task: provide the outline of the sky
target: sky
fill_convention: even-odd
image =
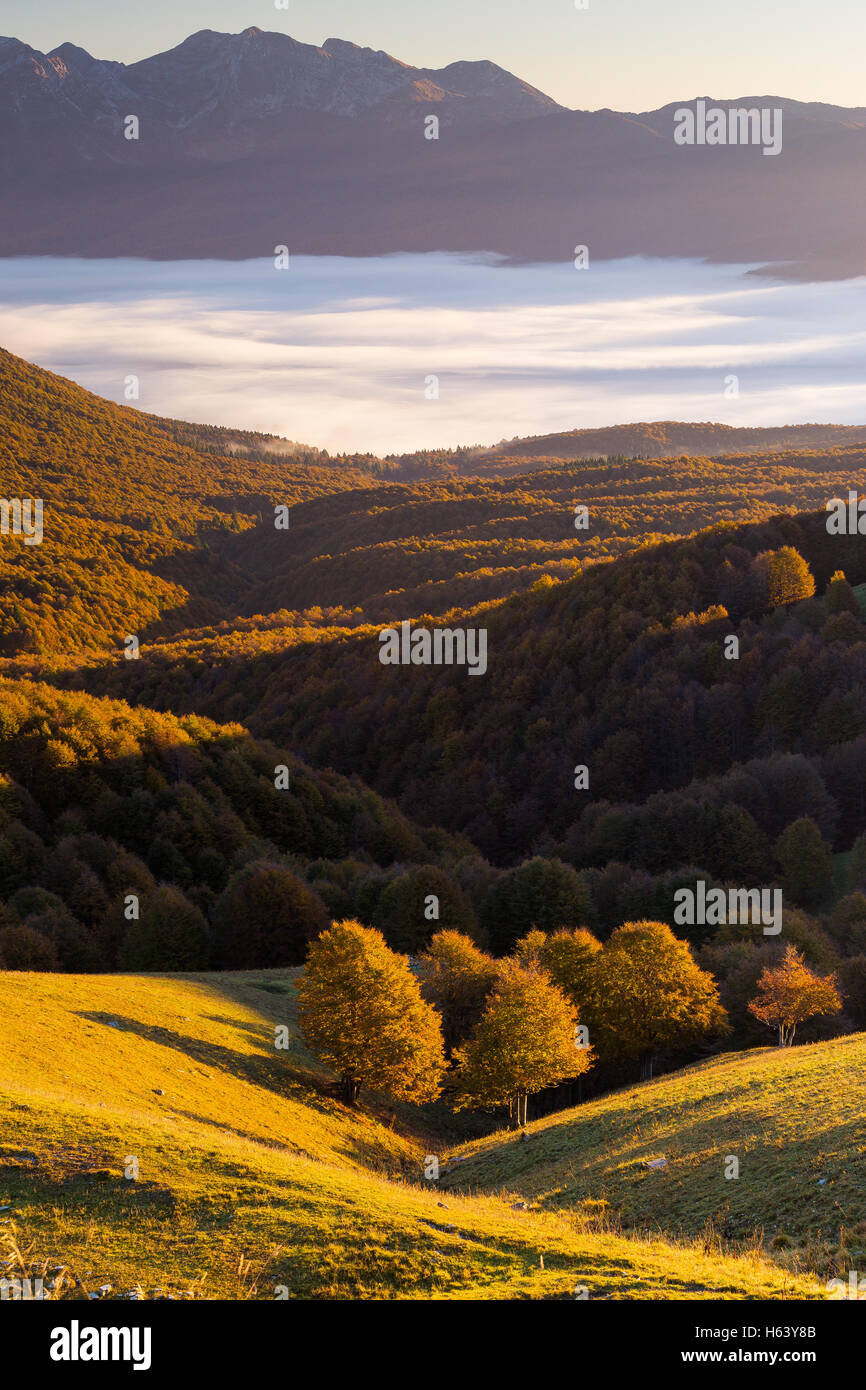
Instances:
[[[588,8],[578,10],[575,0],[367,0],[287,0],[287,8],[277,8],[277,0],[44,0],[0,0],[0,34],[19,38],[44,52],[70,40],[99,57],[131,62],[172,47],[200,28],[236,32],[251,26],[284,32],[314,45],[334,36],[387,52],[413,65],[438,67],[457,60],[491,59],[571,108],[647,111],[673,101],[706,95],[718,98],[770,95],[850,106],[866,105],[866,74],[861,56],[866,48],[866,4],[855,0],[724,0],[576,0]]]
[[[71,258],[0,261],[0,340],[6,348],[122,404],[128,377],[138,378],[138,408],[161,415],[269,432],[336,452],[355,449],[382,452],[492,443],[518,435],[641,420],[710,420],[749,426],[828,421],[862,424],[866,415],[866,279],[810,284],[744,276],[740,268],[670,260],[597,262],[592,275],[576,274],[570,264],[501,268],[492,259],[410,255],[359,259],[293,257],[290,270],[277,273],[273,261],[211,262],[82,261]]]

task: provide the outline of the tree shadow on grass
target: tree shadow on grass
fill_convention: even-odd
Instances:
[[[127,1032],[187,1057],[203,1069],[215,1070],[296,1102],[332,1121],[338,1104],[331,1092],[334,1084],[285,1060],[286,1054],[270,1056],[265,1052],[250,1054],[237,1051],[222,1044],[180,1034],[163,1026],[147,1024],[135,1019],[103,1011],[77,1011],[78,1016],[116,1031]],[[335,1151],[365,1166],[375,1166],[384,1171],[406,1171],[405,1161],[388,1146],[363,1135],[331,1132]],[[176,1110],[187,1118],[258,1143],[275,1146],[266,1136],[256,1135],[237,1129],[229,1123],[221,1124],[209,1118]],[[357,1126],[366,1121],[376,1123],[360,1109],[350,1112]],[[242,1024],[240,1029],[265,1046],[265,1042],[252,1026]],[[291,1135],[287,1134],[286,1151],[302,1154],[306,1151],[291,1143]],[[225,1023],[238,1027],[236,1019],[221,1019]]]

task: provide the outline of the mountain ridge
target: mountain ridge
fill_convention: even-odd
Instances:
[[[491,118],[518,118],[539,111],[565,109],[544,94],[488,60],[453,62],[440,69],[416,67],[386,53],[333,37],[320,46],[303,43],[285,34],[250,28],[234,35],[207,29],[198,31],[173,48],[129,64],[96,58],[85,49],[67,40],[46,54],[14,38],[0,38],[0,54],[6,49],[16,53],[13,63],[0,63],[0,74],[12,67],[28,68],[35,78],[49,78],[55,85],[72,81],[72,98],[76,92],[75,80],[85,78],[104,84],[106,97],[125,95],[143,100],[168,112],[199,101],[198,117],[209,101],[224,106],[251,78],[267,82],[262,100],[271,114],[280,109],[274,98],[282,97],[282,109],[299,107],[352,117],[418,82],[427,83],[426,95],[440,104],[452,96],[472,100],[474,79],[482,79],[482,97],[499,89],[504,96],[521,101],[520,108]],[[193,85],[198,76],[203,93]]]
[[[866,109],[760,97],[783,110],[785,138],[778,159],[764,160],[757,146],[679,147],[673,139],[675,102],[648,113],[570,110],[490,60],[453,62],[443,68],[413,67],[386,53],[331,38],[321,48],[251,28],[233,36],[203,29],[172,49],[128,65],[96,58],[67,40],[47,55],[13,38],[0,39],[0,171],[11,193],[0,237],[0,255],[142,256],[157,259],[266,257],[281,243],[299,254],[365,256],[404,251],[494,252],[514,261],[572,261],[576,243],[589,246],[593,260],[634,256],[679,256],[743,264],[783,277],[842,278],[866,271],[866,258],[858,234],[866,141]],[[125,138],[130,115],[139,117],[138,138]]]

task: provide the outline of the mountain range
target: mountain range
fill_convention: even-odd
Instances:
[[[7,195],[0,254],[241,258],[270,255],[277,244],[307,254],[367,255],[403,251],[493,252],[511,258],[570,262],[579,243],[596,259],[635,255],[702,257],[815,278],[860,274],[866,262],[858,234],[863,202],[866,110],[792,101],[775,96],[740,96],[718,104],[783,110],[781,156],[766,160],[755,146],[679,146],[674,141],[674,114],[682,101],[645,113],[569,110],[492,62],[454,62],[441,69],[412,67],[381,51],[330,38],[320,48],[253,27],[235,35],[201,31],[170,51],[129,65],[95,58],[69,41],[44,54],[14,38],[0,38],[0,169]],[[138,118],[138,139],[128,139],[130,115]],[[438,139],[430,138],[429,116],[438,117]]]

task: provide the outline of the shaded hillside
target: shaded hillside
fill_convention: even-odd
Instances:
[[[10,536],[0,543],[0,655],[57,661],[83,648],[122,653],[125,637],[134,633],[145,646],[161,637],[224,622],[231,655],[234,629],[257,617],[263,650],[295,640],[294,629],[323,624],[341,627],[468,608],[530,589],[540,578],[568,579],[583,565],[617,555],[639,543],[684,534],[713,523],[763,520],[783,506],[817,508],[832,494],[866,482],[866,451],[858,446],[656,461],[613,457],[578,461],[521,460],[518,476],[388,481],[390,462],[366,457],[330,459],[311,448],[293,452],[290,441],[167,420],[104,401],[70,382],[5,353],[0,356],[0,454],[7,497],[35,495],[44,500],[44,542],[37,547]],[[290,506],[288,531],[274,528],[274,507]],[[589,507],[587,529],[574,529],[577,505]],[[417,456],[407,469],[439,466],[435,456]],[[247,718],[242,706],[230,716]]]
[[[414,614],[441,614],[526,590],[544,576],[565,580],[582,566],[614,557],[640,544],[686,535],[709,525],[767,520],[784,506],[798,511],[824,506],[827,498],[866,484],[866,447],[850,445],[836,449],[734,454],[718,459],[683,457],[656,462],[639,459],[589,459],[554,466],[539,460],[537,471],[516,476],[357,489],[305,502],[294,510],[292,547],[267,527],[245,533],[232,555],[254,581],[241,610],[248,616],[314,607],[359,609],[352,621],[394,621]],[[576,529],[576,507],[587,507],[586,529]]]
[[[147,884],[166,884],[189,899],[192,961],[266,965],[273,893],[304,904],[301,930],[278,948],[297,960],[322,911],[375,923],[391,879],[418,862],[440,867],[483,929],[487,896],[499,870],[537,853],[561,857],[580,871],[601,931],[643,914],[671,921],[675,881],[778,882],[782,870],[775,843],[791,823],[807,816],[826,854],[847,855],[866,828],[865,630],[856,598],[843,586],[831,603],[823,595],[837,568],[855,584],[866,582],[861,538],[828,537],[822,515],[770,516],[797,498],[814,507],[866,480],[862,448],[712,459],[590,460],[506,479],[390,484],[324,461],[228,459],[175,442],[192,429],[106,404],[56,377],[7,358],[4,399],[12,480],[68,497],[74,535],[36,548],[5,538],[8,698],[13,713],[2,768],[38,802],[38,813],[14,801],[5,900],[15,922],[57,937],[67,970],[151,958],[116,917],[122,885],[108,880],[111,853],[87,837],[105,838],[140,860]],[[489,670],[477,679],[454,667],[384,667],[379,660],[381,626],[408,616],[438,625],[446,621],[488,629]],[[792,545],[812,568],[818,597],[771,611],[752,586],[757,555]],[[82,701],[70,707],[42,687],[39,722],[21,723],[22,676],[133,702],[133,712]],[[794,890],[786,906],[825,914],[865,876],[840,860],[834,884]],[[710,966],[727,979],[741,1040],[752,1040],[741,994],[762,961],[750,955],[746,975],[730,953]],[[154,709],[195,716],[191,733],[169,722],[160,738],[196,747],[166,761],[146,731]],[[785,917],[815,965],[834,968],[833,951],[806,925]],[[118,725],[130,740],[136,806],[117,780]],[[167,525],[156,531],[121,526],[127,506],[143,526],[163,487]],[[160,623],[149,617],[154,573],[174,576]],[[309,765],[360,777],[365,786],[309,784]],[[243,731],[200,733],[201,716],[242,726],[276,746],[266,751]],[[290,530],[278,532],[267,519],[274,497],[292,495]],[[849,924],[840,926],[841,954],[856,961],[865,947]],[[124,570],[101,542],[119,530],[130,541]],[[689,532],[711,520],[718,524],[695,537],[657,544],[659,530]],[[159,898],[145,925],[157,936],[172,901]],[[292,767],[292,794],[274,792],[276,765]],[[866,1021],[855,977],[846,1020]],[[124,659],[122,633],[141,635],[139,659]],[[277,855],[277,881],[245,866]],[[575,498],[590,509],[587,532],[573,530]],[[724,639],[735,633],[740,659],[725,660]],[[204,744],[232,750],[200,765]],[[225,919],[237,921],[242,940],[225,941]],[[43,652],[26,649],[28,632],[42,637]],[[584,765],[590,785],[576,789],[575,769]],[[79,593],[77,564],[93,586]],[[95,541],[84,519],[102,517]],[[366,788],[400,803],[384,808]],[[44,439],[53,469],[38,454]]]
[[[120,647],[127,632],[142,635],[165,624],[171,630],[231,613],[245,582],[230,555],[229,536],[262,519],[263,511],[348,485],[352,474],[279,458],[263,461],[198,452],[173,438],[172,423],[105,401],[68,381],[0,350],[0,460],[5,498],[42,497],[44,505],[44,542],[29,546],[13,535],[0,541],[0,651],[50,653],[82,647]]]
[[[791,1268],[812,1269],[823,1277],[846,1274],[866,1257],[866,1205],[859,1176],[862,1150],[861,1077],[866,1055],[866,1037],[859,1035],[790,1050],[767,1048],[696,1064],[673,1076],[617,1092],[529,1125],[527,1143],[518,1135],[498,1135],[475,1143],[444,1181],[451,1190],[518,1192],[539,1210],[579,1209],[587,1199],[601,1204],[628,1229],[680,1231],[693,1237],[709,1230],[728,1245],[760,1237],[768,1251]],[[738,1158],[739,1176],[725,1178],[727,1156]],[[647,1169],[649,1161],[666,1160],[657,1172]]]
[[[851,759],[859,759],[864,716],[862,688],[866,630],[858,612],[834,613],[821,599],[765,612],[748,597],[752,562],[760,552],[792,545],[810,564],[821,596],[837,568],[855,584],[866,581],[866,558],[860,537],[830,537],[820,515],[778,518],[750,527],[719,526],[696,537],[647,548],[588,570],[576,579],[507,600],[461,621],[488,628],[489,671],[475,680],[458,668],[382,666],[377,628],[300,630],[270,633],[269,651],[258,655],[254,631],[239,638],[202,635],[188,650],[201,669],[177,659],[186,651],[168,644],[121,668],[117,663],[69,673],[67,679],[159,707],[200,710],[216,718],[243,705],[256,732],[287,740],[312,761],[354,771],[384,794],[395,796],[412,815],[464,831],[490,857],[505,864],[565,837],[569,855],[582,864],[632,857],[656,870],[689,861],[725,873],[739,852],[716,837],[714,824],[682,810],[683,832],[656,832],[646,844],[635,829],[603,829],[607,803],[636,802],[699,782],[690,801],[740,804],[764,834],[775,835],[799,814],[814,814],[831,841],[844,850],[866,825]],[[785,753],[801,757],[805,769],[782,804],[768,789],[759,794],[738,782],[718,784],[736,764],[770,759],[766,778]],[[572,771],[578,763],[590,768],[590,791],[575,792]],[[740,636],[740,658],[726,661],[722,645],[728,632]],[[646,816],[657,819],[662,807],[655,801]]]
[[[339,863],[345,881],[375,877],[377,866],[440,863],[468,852],[468,845],[439,832],[415,829],[400,812],[358,783],[331,772],[315,772],[274,746],[253,740],[240,725],[217,725],[195,717],[182,719],[23,682],[0,681],[0,964],[14,970],[22,961],[44,969],[104,970],[159,961],[192,968],[230,963],[258,965],[263,953],[276,965],[301,962],[309,939],[327,923],[325,905],[306,879],[322,879],[324,892]]]

